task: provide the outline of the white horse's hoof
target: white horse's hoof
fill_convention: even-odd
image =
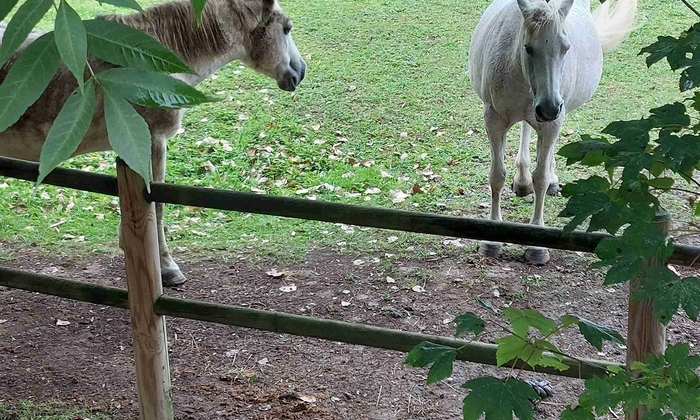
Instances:
[[[559,194],[560,193],[562,189],[558,182],[552,182],[548,187],[546,194],[551,196],[555,196]]]
[[[188,280],[182,273],[179,269],[163,269],[161,275],[162,283],[163,287],[175,287],[183,284]]]
[[[512,191],[519,197],[525,197],[530,195],[534,193],[534,188],[532,183],[527,185],[516,185],[514,182],[511,186]]]
[[[530,247],[526,249],[525,258],[531,263],[535,265],[544,265],[548,263],[550,259],[549,251],[547,248],[535,247]]]
[[[499,258],[501,253],[502,244],[495,242],[489,242],[483,241],[485,242],[481,242],[479,249],[479,254],[487,257],[494,258]]]

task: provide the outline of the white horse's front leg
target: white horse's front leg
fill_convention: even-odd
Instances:
[[[521,121],[521,129],[519,150],[515,160],[516,168],[516,172],[512,187],[513,191],[517,196],[522,197],[528,196],[534,192],[532,177],[529,170],[531,162],[529,144],[530,146],[531,126],[525,121]]]
[[[531,223],[540,226],[544,226],[544,210],[545,198],[551,182],[552,164],[555,146],[563,120],[563,117],[558,120],[550,123],[542,124],[537,130],[538,137],[537,152],[537,165],[532,175],[535,195],[535,203]],[[546,248],[536,247],[529,247],[526,251],[526,259],[534,264],[545,264],[550,260],[549,252]]]
[[[501,194],[506,178],[506,172],[504,162],[506,133],[509,127],[508,122],[498,115],[494,109],[489,105],[484,105],[484,118],[491,151],[491,162],[489,174],[489,180],[491,191],[491,220],[500,221],[502,220],[500,205]],[[479,253],[486,256],[496,258],[500,255],[502,244],[494,242],[487,242],[485,241],[480,244]]]
[[[561,192],[561,188],[558,177],[556,174],[556,166],[555,159],[553,151],[551,161],[549,177],[549,185],[547,191],[547,195],[554,196]]]

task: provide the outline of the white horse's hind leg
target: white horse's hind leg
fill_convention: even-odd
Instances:
[[[491,191],[491,220],[502,221],[500,203],[501,194],[506,178],[506,172],[504,162],[506,133],[509,128],[506,121],[502,119],[490,105],[484,105],[484,119],[491,150],[491,162],[489,175],[489,179]],[[480,244],[479,253],[486,256],[496,258],[500,255],[502,243],[488,242],[485,241]]]
[[[544,206],[546,194],[551,182],[552,164],[556,141],[564,118],[560,118],[559,120],[549,123],[541,125],[537,132],[538,136],[537,153],[537,166],[533,173],[533,184],[535,195],[535,203],[531,223],[540,226],[544,226]],[[529,247],[526,251],[526,259],[534,264],[545,264],[550,260],[549,252],[546,248],[534,247]]]
[[[549,185],[547,191],[547,195],[554,196],[558,194],[561,190],[561,186],[559,184],[559,180],[556,174],[556,165],[555,161],[554,152],[552,152],[552,157],[550,166],[549,181]]]
[[[516,173],[514,179],[512,188],[515,194],[520,197],[528,196],[534,192],[532,177],[529,171],[530,163],[531,163],[529,146],[531,133],[531,126],[526,122],[522,120],[521,125],[520,144],[518,153],[515,160],[516,168]]]

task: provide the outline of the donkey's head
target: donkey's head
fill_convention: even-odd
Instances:
[[[566,34],[564,22],[575,0],[552,0],[548,2],[541,0],[516,0],[524,19],[521,42],[520,53],[523,72],[531,87],[534,97],[533,107],[535,111],[536,119],[541,122],[555,121],[562,114],[564,105],[560,87],[563,71],[564,58],[571,45]]]
[[[243,26],[247,29],[247,34],[242,41],[246,52],[243,61],[257,71],[275,79],[280,89],[288,91],[294,91],[304,78],[306,70],[306,64],[294,42],[291,34],[292,26],[291,20],[282,10],[276,0],[227,0],[233,4],[241,7],[239,18],[246,20]]]

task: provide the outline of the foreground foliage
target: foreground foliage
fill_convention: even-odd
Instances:
[[[697,122],[700,109],[700,91],[692,97],[653,109],[648,117],[627,121],[614,121],[603,130],[603,136],[582,136],[582,140],[562,147],[558,153],[567,159],[567,163],[603,168],[608,177],[596,175],[567,184],[562,191],[569,201],[559,216],[572,218],[563,230],[569,232],[587,222],[587,231],[603,230],[619,236],[603,239],[595,251],[600,260],[593,267],[609,267],[604,284],[624,283],[634,279],[642,279],[633,299],[652,299],[655,317],[667,325],[680,308],[695,322],[700,312],[700,278],[682,277],[665,264],[673,252],[673,240],[660,230],[655,216],[663,211],[659,195],[672,191],[684,193],[696,205],[685,228],[687,234],[699,234],[700,228],[692,218],[700,215],[700,183],[693,176],[700,167],[700,126]],[[630,371],[610,365],[605,375],[589,379],[577,405],[566,409],[560,418],[568,420],[591,419],[621,407],[627,414],[642,406],[646,409],[645,419],[695,419],[700,413],[700,379],[696,372],[700,364],[700,356],[691,356],[689,344],[678,344],[667,349],[664,355],[647,355],[646,361],[632,363]],[[549,339],[576,324],[588,343],[600,350],[605,339],[623,345],[625,340],[616,332],[574,316],[564,316],[557,322],[535,311],[507,308],[502,311],[510,325],[499,325],[508,335],[497,340],[497,365],[502,366],[520,360],[533,369],[539,366],[565,370],[564,355]],[[530,385],[516,378],[485,378],[469,381],[463,386],[471,391],[464,401],[463,418],[476,420],[484,414],[486,419],[533,419],[533,402],[539,398]],[[700,87],[700,22],[677,37],[661,36],[657,42],[642,49],[649,67],[665,59],[673,70],[681,70],[679,88],[684,92]],[[423,342],[413,350],[406,360],[409,365],[420,367],[432,364],[428,377],[428,384],[450,377],[458,349]],[[457,317],[457,335],[469,331],[477,335],[484,331],[484,322],[473,313]]]

